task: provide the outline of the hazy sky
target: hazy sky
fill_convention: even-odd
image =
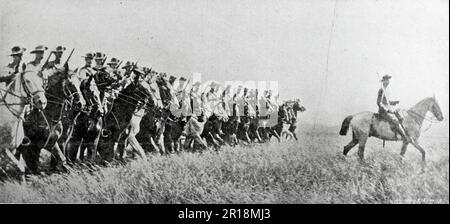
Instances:
[[[204,79],[227,80],[278,80],[282,98],[300,98],[308,110],[301,117],[302,122],[312,123],[316,120],[321,124],[339,125],[346,115],[366,110],[376,111],[376,95],[380,85],[377,73],[392,75],[392,96],[401,101],[401,107],[409,107],[425,97],[436,95],[444,113],[445,121],[432,127],[444,130],[448,137],[449,91],[449,2],[445,0],[377,0],[338,0],[334,16],[335,1],[329,0],[280,1],[210,0],[135,0],[131,1],[67,0],[54,1],[50,0],[1,0],[0,32],[0,61],[3,66],[10,60],[7,55],[13,45],[24,45],[29,51],[40,43],[53,48],[58,44],[76,48],[71,65],[80,66],[83,62],[81,55],[88,51],[102,51],[119,59],[140,60],[140,65],[147,65],[172,74],[188,76],[194,72],[202,73]],[[329,45],[328,71],[326,67],[327,55]],[[28,62],[31,58],[28,53],[25,58]],[[334,18],[334,31],[330,34]]]

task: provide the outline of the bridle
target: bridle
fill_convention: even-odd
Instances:
[[[429,122],[429,124],[427,128],[425,128],[423,132],[425,132],[429,130],[433,124],[438,123],[440,122],[433,113],[433,116],[429,117],[420,114],[411,109],[410,109],[406,111],[406,112],[411,114],[424,120],[425,121]],[[422,125],[416,119],[412,119],[419,125]],[[428,107],[427,112],[431,110]]]
[[[29,104],[32,108],[34,105],[33,98],[39,93],[44,93],[44,89],[39,89],[35,91],[32,92],[25,81],[24,77],[23,77],[25,72],[24,72],[20,74],[20,87],[19,91],[23,89],[27,96],[23,96],[9,89],[5,90],[6,89],[0,89],[2,91],[6,93],[2,96],[1,102],[2,101],[0,105],[5,105],[8,110],[18,119],[23,119],[20,112],[11,107],[11,106],[16,105],[21,105],[25,106]],[[7,103],[6,101],[6,97],[8,94],[16,97],[22,100],[24,102],[20,103]],[[16,79],[9,85],[14,85],[17,80],[17,76]]]

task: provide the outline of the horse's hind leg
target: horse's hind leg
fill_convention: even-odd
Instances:
[[[344,155],[346,156],[351,149],[358,144],[358,140],[357,140],[354,135],[353,138],[346,146],[344,146],[343,156]]]

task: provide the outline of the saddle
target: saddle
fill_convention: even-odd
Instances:
[[[369,135],[372,136],[377,136],[377,132],[375,128],[374,129],[374,124],[384,122],[388,123],[391,131],[394,133],[395,133],[395,137],[398,138],[400,134],[397,130],[394,124],[384,115],[380,113],[374,113],[371,124],[370,129]]]

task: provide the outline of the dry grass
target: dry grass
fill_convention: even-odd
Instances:
[[[425,171],[421,170],[419,152],[410,146],[405,159],[399,159],[399,145],[395,143],[388,144],[386,149],[382,149],[380,141],[372,140],[368,143],[366,165],[358,164],[355,148],[348,157],[341,156],[341,148],[349,139],[331,134],[312,135],[302,132],[300,142],[272,143],[246,148],[223,148],[218,152],[184,153],[167,156],[150,156],[149,161],[134,161],[124,166],[108,168],[102,168],[98,171],[78,170],[65,175],[57,174],[46,177],[35,177],[26,186],[13,182],[0,183],[0,202],[7,203],[449,203],[449,151],[448,138],[440,139],[429,139],[423,143],[428,153],[428,160]]]

